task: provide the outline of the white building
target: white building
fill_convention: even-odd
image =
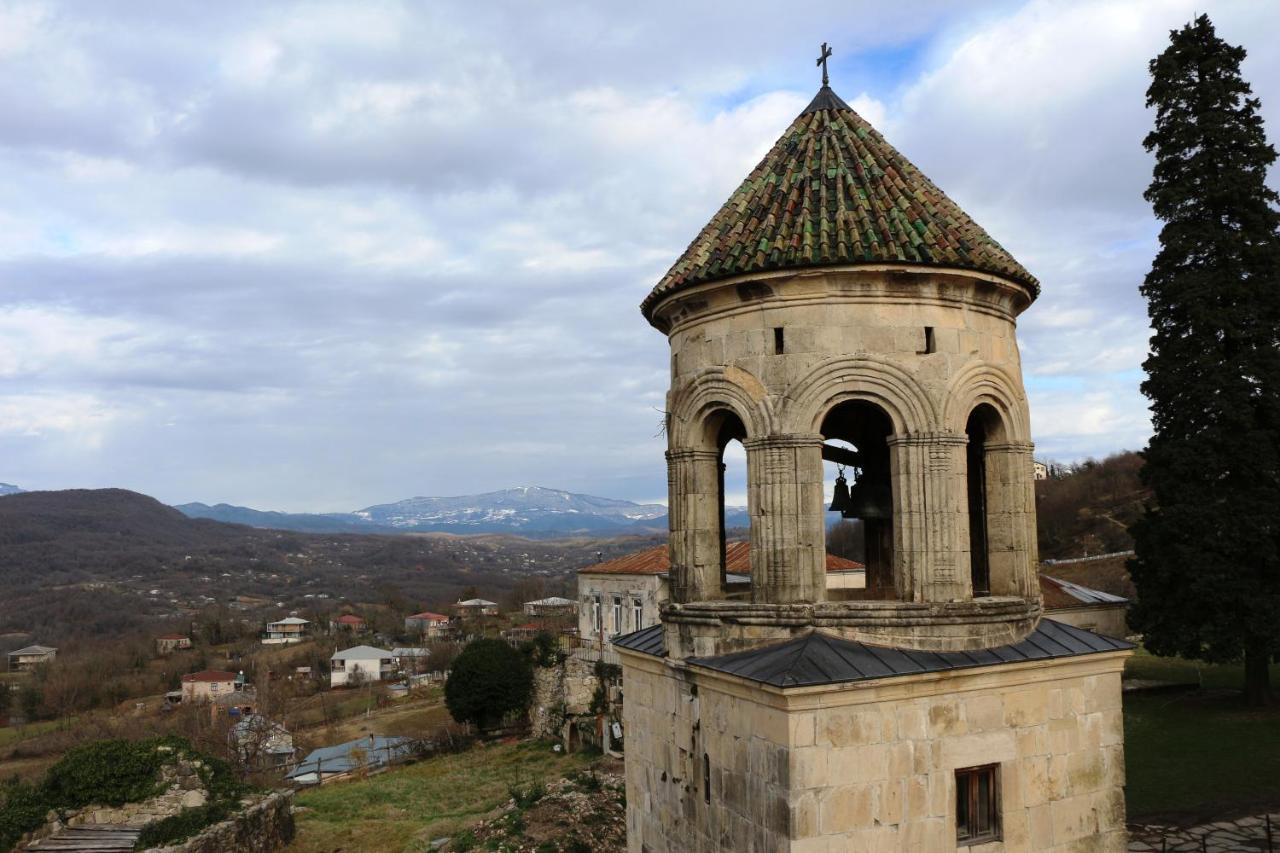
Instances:
[[[345,686],[352,682],[384,681],[394,677],[397,671],[397,667],[393,653],[388,650],[362,645],[335,652],[331,659],[331,687]]]
[[[499,605],[495,602],[479,598],[475,598],[459,602],[454,605],[455,612],[461,616],[496,616],[499,612]]]
[[[288,644],[301,642],[307,638],[310,621],[297,617],[288,617],[278,621],[267,623],[261,643],[266,644]]]
[[[576,603],[569,599],[556,596],[549,597],[523,603],[524,613],[531,616],[570,616],[576,611]]]

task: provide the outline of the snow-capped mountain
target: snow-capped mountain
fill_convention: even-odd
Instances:
[[[12,494],[16,494],[24,492],[24,490],[15,485],[4,483],[0,483],[0,496]]]
[[[372,506],[353,514],[375,525],[410,531],[504,532],[600,532],[638,526],[666,518],[666,507],[655,504],[638,504],[628,501],[579,494],[536,486],[526,486],[478,495],[451,497],[416,497],[388,504]]]
[[[591,496],[537,486],[527,486],[476,495],[448,497],[418,497],[369,507],[350,513],[302,514],[271,512],[223,504],[188,503],[175,507],[187,515],[258,527],[306,532],[347,533],[410,533],[449,532],[462,534],[503,533],[539,538],[584,534],[609,536],[633,533],[662,533],[668,528],[666,506]],[[726,510],[726,526],[741,527],[748,524],[745,509],[731,507]]]

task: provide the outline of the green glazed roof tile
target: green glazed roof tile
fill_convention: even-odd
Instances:
[[[1037,280],[880,134],[825,86],[688,247],[641,305],[646,315],[668,292],[734,275],[828,265],[901,262],[964,268],[999,275],[1023,285],[1034,297],[1040,289]]]

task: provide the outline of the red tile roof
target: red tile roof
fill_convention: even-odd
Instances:
[[[648,319],[657,303],[668,294],[692,286],[737,275],[838,265],[893,264],[960,268],[994,274],[1019,283],[1034,297],[1038,292],[1038,281],[956,204],[830,89],[825,86],[703,229],[643,302],[641,308]]]
[[[667,545],[660,545],[621,557],[580,568],[578,573],[609,574],[662,575],[670,571],[669,551]],[[726,572],[738,574],[750,574],[750,544],[744,540],[726,544]],[[827,553],[826,558],[827,571],[845,571],[865,568],[860,563]]]
[[[159,640],[185,640],[189,638],[186,634],[171,633],[169,634],[163,634],[156,637]]]
[[[344,615],[337,617],[334,621],[338,623],[355,625],[360,624],[364,624],[365,620],[361,617],[351,614],[344,614]]]
[[[427,621],[447,621],[451,618],[446,615],[426,611],[409,616],[408,619],[415,619]]]
[[[234,681],[237,676],[236,672],[209,670],[184,675],[180,678],[182,682],[211,682]]]

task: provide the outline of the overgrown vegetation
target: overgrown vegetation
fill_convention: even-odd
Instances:
[[[184,757],[198,763],[198,773],[209,793],[210,805],[234,803],[245,790],[226,763],[198,753],[182,738],[164,737],[138,741],[105,740],[73,748],[51,768],[39,785],[13,781],[0,790],[0,851],[9,851],[21,835],[42,825],[49,811],[62,812],[90,805],[116,806],[143,801],[162,792],[158,774],[163,766]]]
[[[1126,551],[1132,549],[1132,541],[1128,528],[1140,515],[1150,492],[1140,482],[1141,457],[1135,452],[1122,452],[1100,460],[1091,459],[1070,465],[1053,465],[1050,478],[1035,482],[1039,553],[1042,559],[1061,559]]]

